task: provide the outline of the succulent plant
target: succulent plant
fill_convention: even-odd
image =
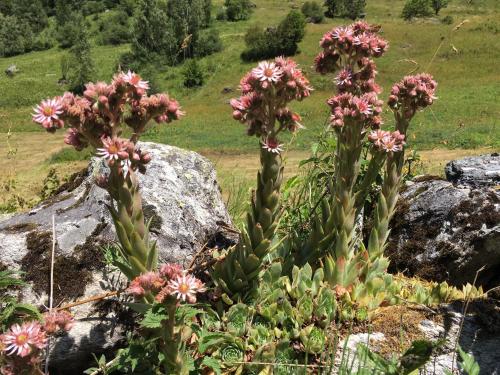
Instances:
[[[304,346],[305,353],[314,354],[318,354],[322,352],[325,348],[326,342],[326,335],[324,331],[318,328],[313,325],[308,326],[303,328],[299,335],[301,341]]]

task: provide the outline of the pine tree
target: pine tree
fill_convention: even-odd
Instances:
[[[91,56],[91,46],[89,40],[89,35],[84,23],[81,21],[78,27],[79,32],[77,33],[75,42],[70,51],[71,57],[70,86],[71,84],[70,91],[80,94],[84,92],[85,84],[93,80],[94,72],[94,63]]]
[[[140,63],[150,63],[154,61],[161,60],[168,64],[173,64],[177,58],[177,41],[174,34],[173,25],[166,13],[160,6],[158,0],[140,0],[137,11],[134,17],[133,33],[134,37],[132,44],[132,54],[135,60]]]
[[[206,15],[204,10],[205,0],[170,0],[168,3],[168,15],[172,22],[179,49],[182,53],[179,55],[183,59],[194,56],[194,47],[199,37],[199,33],[205,22]]]

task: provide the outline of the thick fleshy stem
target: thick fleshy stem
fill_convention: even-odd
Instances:
[[[283,177],[283,168],[280,154],[261,149],[260,157],[261,168],[257,176],[257,190],[252,194],[251,206],[247,215],[246,229],[242,234],[238,245],[229,252],[224,260],[216,264],[214,268],[214,276],[218,283],[225,292],[234,298],[245,298],[247,294],[255,285],[265,257],[271,249],[272,243],[279,220],[279,192]]]
[[[129,170],[124,174],[123,170],[115,164],[111,169],[107,184],[107,189],[115,204],[108,205],[109,210],[113,219],[116,231],[119,241],[119,248],[123,256],[129,264],[119,263],[117,265],[124,274],[131,280],[142,274],[157,269],[158,255],[155,241],[150,241],[149,234],[149,227],[150,223],[145,223],[142,205],[142,199],[139,188],[137,177],[134,171]]]
[[[389,233],[389,224],[393,216],[398,198],[398,194],[401,178],[401,174],[398,168],[397,162],[399,154],[404,152],[391,153],[387,159],[385,175],[378,201],[374,214],[374,223],[371,231],[367,249],[369,254],[370,260],[374,260],[383,254],[385,246]]]

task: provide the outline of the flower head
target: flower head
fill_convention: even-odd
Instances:
[[[107,160],[112,163],[117,160],[123,160],[128,159],[129,155],[127,151],[127,147],[128,145],[126,141],[122,139],[118,138],[103,137],[102,140],[103,147],[97,149],[97,154]]]
[[[280,79],[283,74],[283,70],[279,67],[273,62],[263,61],[258,64],[258,67],[253,69],[252,72],[255,78],[262,82],[266,82],[275,83]]]
[[[38,322],[34,321],[32,322],[28,322],[21,325],[15,323],[2,337],[2,341],[5,348],[4,350],[7,355],[17,355],[21,357],[25,357],[31,354],[34,349],[43,349],[46,345],[46,337],[45,332],[41,330],[41,326]]]
[[[55,98],[53,99],[49,99],[42,101],[39,105],[34,108],[34,112],[32,116],[34,122],[41,124],[43,127],[49,131],[54,131],[58,128],[62,128],[64,124],[62,120],[58,117],[63,113],[60,98]]]
[[[269,152],[279,154],[283,151],[283,144],[279,144],[278,140],[274,138],[268,137],[263,143],[262,148]]]
[[[191,275],[183,274],[169,281],[168,286],[172,295],[175,295],[177,299],[185,302],[192,303],[196,303],[196,293],[205,291],[204,284],[199,280]]]
[[[436,99],[435,92],[437,85],[432,76],[424,73],[413,76],[407,76],[401,81],[392,87],[391,94],[389,98],[388,105],[395,110],[402,109],[404,117],[412,117],[415,112],[433,104],[434,100]]]
[[[183,271],[182,267],[180,265],[173,263],[166,263],[168,264],[164,264],[160,267],[160,271],[159,271],[161,276],[167,279],[172,279],[177,278],[177,277],[182,275]]]
[[[144,94],[150,87],[148,81],[146,81],[142,80],[141,76],[137,74],[130,71],[130,70],[126,73],[122,73],[121,78],[125,83],[133,87],[137,90],[142,94]]]
[[[63,310],[61,311],[52,311],[44,314],[44,322],[43,329],[49,334],[57,332],[61,330],[69,332],[74,325],[74,318],[72,314],[67,311]]]

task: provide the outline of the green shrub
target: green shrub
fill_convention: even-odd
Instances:
[[[446,15],[448,16],[443,17],[441,21],[444,24],[450,25],[453,24],[454,20],[452,16],[450,15]]]
[[[303,5],[301,9],[301,11],[309,22],[316,23],[320,23],[323,21],[324,17],[323,11],[320,5],[315,1],[306,1]]]
[[[298,44],[303,38],[305,34],[305,26],[306,24],[304,16],[298,11],[292,10],[280,23],[277,28],[269,27],[265,31],[256,27],[250,28],[245,35],[245,40],[247,48],[241,55],[242,59],[246,61],[252,61],[260,59],[265,59],[281,55],[290,56],[298,52]]]
[[[216,29],[209,29],[202,32],[199,37],[194,47],[195,55],[197,57],[202,57],[207,56],[214,53],[222,51],[223,45],[218,32]]]
[[[325,13],[326,16],[331,18],[336,17],[343,17],[353,19],[360,18],[364,18],[365,12],[366,0],[325,0],[325,5],[327,9]]]
[[[131,40],[130,24],[129,19],[127,13],[123,10],[119,10],[111,15],[105,19],[102,19],[99,24],[100,37],[99,38],[99,43],[105,45],[116,45],[130,42]]]
[[[69,79],[70,83],[70,90],[75,93],[82,94],[85,88],[85,84],[89,82],[93,79],[94,71],[94,63],[91,56],[91,48],[89,40],[89,36],[86,27],[81,23],[78,27],[78,33],[74,44],[70,51],[71,56],[70,61]]]
[[[0,56],[5,56],[5,57],[18,55],[32,50],[34,42],[34,35],[28,24],[15,16],[4,16],[0,13]]]
[[[189,88],[203,86],[204,80],[203,71],[201,67],[198,63],[196,59],[191,59],[186,62],[185,68],[182,73],[184,78],[183,82],[184,86]]]
[[[224,7],[220,7],[222,8],[219,8],[216,15],[216,19],[219,21],[225,21],[227,20],[227,16],[226,9]]]
[[[252,8],[252,4],[250,0],[225,0],[226,16],[228,20],[232,21],[236,21],[245,20],[249,18],[253,10]]]
[[[410,20],[416,17],[427,17],[432,14],[430,5],[429,0],[407,0],[404,6],[402,13],[402,18],[406,20]]]

